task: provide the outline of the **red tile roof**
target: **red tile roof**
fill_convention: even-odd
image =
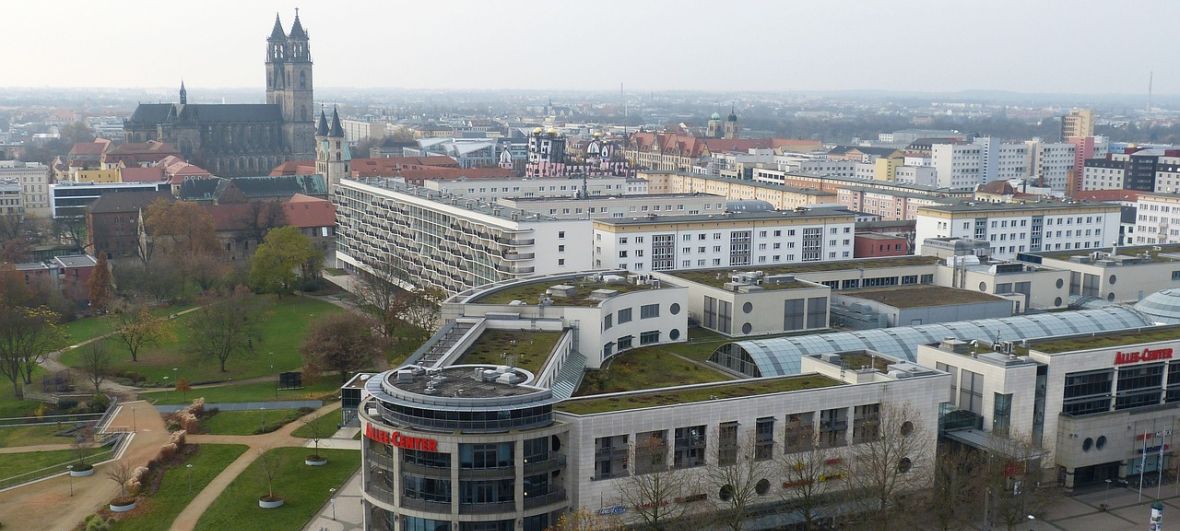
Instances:
[[[1117,201],[1130,202],[1137,201],[1140,192],[1135,190],[1115,189],[1110,190],[1101,190],[1083,191],[1072,194],[1072,199],[1080,201],[1104,201],[1119,202]]]
[[[301,228],[327,227],[335,225],[335,207],[327,200],[296,193],[282,206],[289,225]]]
[[[270,171],[269,176],[284,176],[307,175],[311,175],[315,174],[315,160],[291,160],[282,163]]]
[[[82,143],[77,143],[72,146],[69,152],[70,158],[81,156],[96,156],[100,155],[106,150],[111,141],[104,139],[96,139],[95,141]]]
[[[127,167],[121,169],[121,178],[123,182],[158,182],[164,180],[164,172],[163,168],[157,167],[148,167],[144,168],[138,167]]]

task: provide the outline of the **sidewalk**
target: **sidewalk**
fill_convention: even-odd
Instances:
[[[1148,528],[1151,506],[1155,501],[1156,487],[1144,487],[1141,502],[1136,488],[1115,487],[1108,490],[1099,490],[1061,499],[1047,510],[1043,518],[1035,521],[1023,522],[1017,529],[1029,529],[1035,531],[1141,531]],[[1180,491],[1177,484],[1165,484],[1161,490],[1161,500],[1165,505],[1164,513],[1165,529],[1180,529]],[[1102,511],[1099,506],[1105,502],[1109,507],[1109,511]],[[986,529],[980,525],[976,529]],[[998,526],[992,529],[1003,529]]]
[[[362,472],[358,471],[334,495],[335,504],[330,500],[312,520],[305,526],[304,531],[350,531],[363,529],[363,508],[361,500],[361,492]]]

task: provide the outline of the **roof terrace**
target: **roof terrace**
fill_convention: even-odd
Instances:
[[[558,280],[546,278],[537,281],[512,284],[502,289],[493,289],[468,302],[475,304],[507,304],[517,300],[529,305],[537,305],[542,296],[548,296],[554,306],[576,306],[595,307],[606,298],[604,292],[597,296],[593,293],[597,290],[613,290],[615,295],[657,288],[653,284],[628,282],[624,277],[616,275],[620,281],[592,280],[588,277]],[[572,290],[549,291],[556,286],[570,286]],[[611,274],[603,277],[610,278]]]
[[[941,259],[933,256],[912,255],[896,257],[793,264],[773,266],[748,266],[737,268],[722,268],[675,271],[668,274],[693,282],[723,288],[725,283],[729,282],[730,272],[741,271],[762,271],[767,276],[790,274],[801,274],[831,271],[866,269],[880,269],[884,268],[929,265],[937,264]],[[783,286],[771,286],[763,285],[763,289],[787,289],[810,286],[803,283],[792,287],[789,283]]]
[[[912,308],[1001,301],[1005,299],[989,294],[975,291],[932,285],[915,285],[892,288],[861,290],[847,290],[839,293],[843,296],[853,297],[877,302],[898,308]]]
[[[494,365],[510,365],[529,371],[535,375],[542,369],[562,334],[558,331],[535,331],[490,329],[482,332],[472,345],[455,361],[455,365],[483,364]]]
[[[579,415],[623,411],[627,410],[733,398],[744,397],[844,385],[841,381],[818,374],[803,375],[775,378],[742,380],[724,383],[631,394],[609,395],[598,398],[576,399],[562,402],[555,407],[560,411]]]

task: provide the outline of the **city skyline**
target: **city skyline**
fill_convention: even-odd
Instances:
[[[119,3],[118,7],[74,2],[52,5],[75,15],[55,18],[48,5],[24,3],[10,7],[13,20],[56,20],[52,41],[36,25],[18,25],[8,32],[13,41],[42,43],[14,56],[2,87],[169,87],[183,80],[190,89],[256,87],[263,82],[256,65],[276,12],[289,29],[297,7],[311,35],[318,87],[464,90],[468,89],[613,90],[621,84],[633,90],[748,91],[814,91],[873,90],[907,92],[949,92],[985,90],[1031,93],[1102,94],[1145,94],[1152,70],[1155,95],[1180,94],[1180,74],[1110,43],[1134,43],[1134,49],[1154,49],[1162,59],[1175,47],[1162,32],[1143,31],[1134,25],[1105,23],[1127,14],[1116,5],[1096,4],[992,2],[985,7],[956,5],[952,11],[939,2],[917,0],[886,5],[839,2],[820,5],[732,3],[726,13],[707,15],[709,6],[694,2],[597,3],[556,6],[527,2],[487,4],[457,3],[444,7],[398,3],[351,3],[346,12],[322,2],[299,7],[286,2],[235,3],[212,1],[199,10],[144,2]],[[1180,5],[1159,1],[1139,8],[1165,20],[1180,12]],[[358,19],[374,29],[358,28]]]

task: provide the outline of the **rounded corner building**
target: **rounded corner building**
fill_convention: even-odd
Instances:
[[[551,526],[568,504],[561,476],[564,462],[562,447],[568,428],[554,420],[553,405],[557,401],[550,390],[528,385],[535,376],[524,369],[490,365],[459,365],[440,368],[407,367],[370,377],[364,384],[369,397],[358,410],[363,437],[364,473],[363,497],[369,529],[416,531],[504,531],[516,529],[519,520],[528,531],[541,531]]]

